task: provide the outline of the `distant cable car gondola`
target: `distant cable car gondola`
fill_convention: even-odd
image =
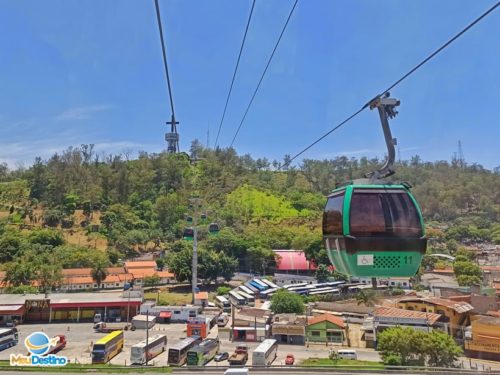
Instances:
[[[209,226],[208,230],[210,234],[218,234],[220,230],[219,224],[217,223],[211,223]]]
[[[193,240],[194,238],[194,228],[190,227],[186,228],[185,228],[183,232],[183,239],[188,240]]]
[[[366,179],[351,182],[335,189],[328,197],[323,216],[323,235],[330,260],[339,272],[353,276],[378,277],[407,277],[414,276],[418,270],[423,256],[426,251],[427,241],[425,237],[425,229],[420,208],[409,190],[409,185],[405,183],[393,184],[380,180],[395,173],[392,167],[395,157],[394,145],[396,141],[392,139],[387,117],[394,117],[397,113],[394,109],[400,102],[387,96],[376,98],[370,105],[371,109],[378,107],[388,151],[388,159],[382,168],[368,175]]]
[[[190,216],[189,215],[186,219],[186,220],[188,223],[192,223],[193,222],[193,218]]]

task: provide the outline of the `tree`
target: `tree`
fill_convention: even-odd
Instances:
[[[217,295],[219,296],[223,296],[228,294],[231,289],[230,287],[224,286],[219,286],[216,291]]]
[[[374,306],[376,302],[376,296],[374,291],[372,290],[361,290],[357,293],[356,297],[357,303],[359,305],[371,306]]]
[[[394,327],[383,330],[378,336],[377,348],[385,363],[390,358],[399,357],[403,366],[414,365],[425,365],[424,341],[425,333],[421,331],[406,327]]]
[[[394,327],[383,330],[378,336],[378,343],[377,347],[383,359],[385,364],[394,363],[398,362],[404,366],[413,365],[443,367],[453,367],[457,359],[462,353],[461,348],[457,345],[453,339],[444,332],[438,330],[434,330],[429,333],[411,328]]]
[[[302,298],[298,295],[289,291],[284,289],[279,289],[271,298],[271,304],[270,309],[274,314],[289,313],[304,314],[305,308]]]
[[[44,292],[48,292],[52,290],[56,287],[60,285],[62,278],[63,278],[61,265],[56,262],[45,262],[39,265],[36,274],[36,279],[38,282],[40,291]]]
[[[157,268],[161,271],[163,270],[166,264],[166,262],[165,258],[157,258],[155,262],[156,262]]]
[[[30,232],[28,238],[30,242],[42,245],[49,245],[53,247],[56,247],[64,244],[64,239],[61,231],[52,229],[38,229]]]
[[[91,270],[91,276],[94,281],[97,285],[98,288],[100,288],[102,283],[106,278],[108,275],[107,266],[108,268],[108,261],[103,259],[99,259],[92,265]]]
[[[192,275],[192,249],[186,248],[178,252],[174,252],[170,253],[167,259],[168,267],[171,272],[174,273],[176,280],[179,282],[191,281]]]
[[[318,283],[322,283],[326,282],[331,274],[330,271],[326,265],[322,264],[321,264],[319,265],[318,266],[315,275],[316,279]]]
[[[156,274],[151,275],[153,276],[148,276],[144,277],[143,284],[144,282],[144,286],[154,286],[160,284],[161,280],[161,278]]]
[[[456,278],[459,285],[460,286],[466,286],[481,285],[482,281],[480,277],[473,275],[460,275]]]
[[[456,343],[453,338],[444,332],[433,330],[431,333],[426,335],[425,346],[425,351],[427,355],[427,365],[435,367],[453,367],[459,356],[463,354],[462,350]]]

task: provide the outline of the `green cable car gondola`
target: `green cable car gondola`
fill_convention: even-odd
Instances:
[[[184,228],[183,235],[183,239],[185,240],[192,241],[194,238],[194,228],[190,227],[186,227],[188,228]]]
[[[419,268],[423,255],[426,251],[427,242],[422,215],[417,202],[410,192],[408,183],[391,184],[382,179],[395,173],[392,167],[395,155],[394,144],[388,124],[388,117],[394,117],[397,113],[394,109],[400,102],[387,97],[377,98],[370,104],[371,108],[378,108],[389,153],[385,165],[379,170],[367,175],[369,178],[348,183],[335,189],[328,197],[323,216],[323,235],[330,260],[338,272],[353,276],[364,277],[410,277],[415,275]]]
[[[219,224],[214,222],[209,225],[208,230],[211,235],[217,235],[219,233],[220,229],[220,228]]]

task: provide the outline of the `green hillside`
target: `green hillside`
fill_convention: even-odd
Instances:
[[[95,152],[92,145],[71,148],[44,161],[38,158],[28,169],[8,170],[5,166],[0,169],[0,259],[5,270],[30,267],[40,268],[33,259],[56,268],[115,263],[146,251],[166,251],[171,269],[180,274],[176,268],[190,261],[189,243],[181,239],[187,216],[193,216],[194,208],[190,206],[190,198],[197,195],[203,203],[196,209],[207,216],[200,228],[202,266],[201,275],[210,280],[224,261],[225,269],[264,272],[273,264],[272,249],[301,248],[320,263],[327,261],[321,244],[321,214],[325,202],[324,197],[337,183],[360,177],[382,164],[380,159],[338,157],[330,160],[305,160],[300,166],[278,170],[280,162],[238,154],[234,149],[205,150],[196,140],[191,147],[191,161],[186,154],[155,154],[141,153],[137,159],[129,160],[123,155],[102,155]],[[434,246],[453,252],[460,243],[470,246],[487,243],[500,243],[500,173],[487,170],[476,164],[462,168],[444,161],[429,163],[416,156],[410,160],[397,163],[395,179],[409,182],[422,208]],[[29,271],[18,270],[19,275],[13,278],[18,285],[30,284]],[[210,222],[218,222],[222,229],[218,236],[209,235],[206,228]],[[185,269],[180,279],[189,279],[190,271]],[[32,274],[44,274],[42,270]]]

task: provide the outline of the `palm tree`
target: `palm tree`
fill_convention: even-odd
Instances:
[[[360,290],[356,296],[357,303],[358,305],[362,305],[362,304],[368,307],[370,307],[374,306],[376,301],[376,297],[375,293],[371,290]]]
[[[105,260],[100,260],[96,261],[91,270],[91,276],[94,281],[97,285],[100,290],[101,283],[106,279],[106,278],[108,274],[107,268],[108,264]]]

